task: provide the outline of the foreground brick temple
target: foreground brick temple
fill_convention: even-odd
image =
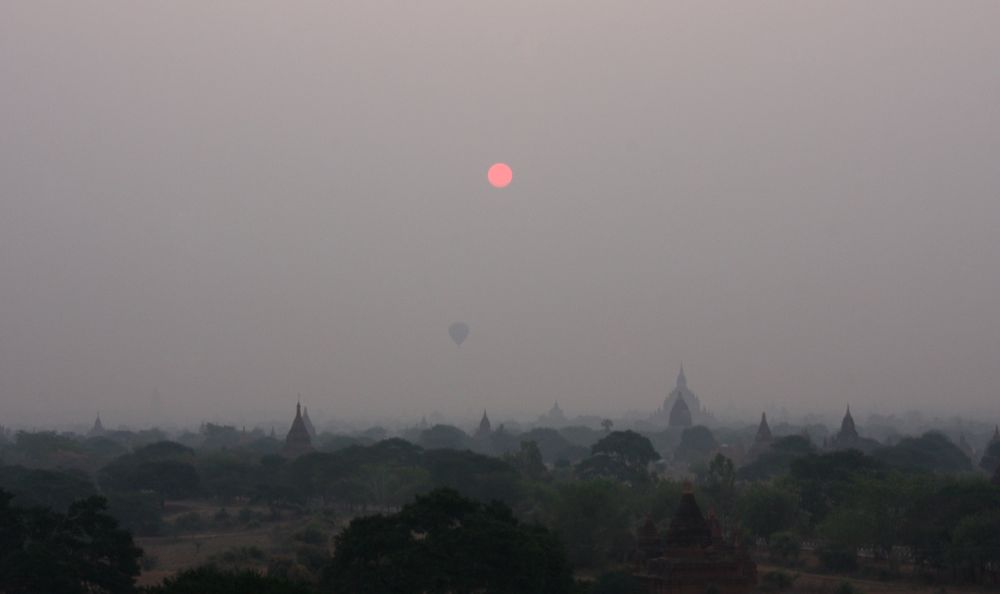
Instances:
[[[697,504],[690,483],[686,483],[679,505],[667,531],[661,534],[650,518],[639,529],[635,557],[636,567],[635,576],[645,583],[650,594],[704,594],[708,591],[724,594],[740,594],[753,591],[757,581],[757,568],[744,545],[724,537],[721,527],[713,513],[706,520]]]

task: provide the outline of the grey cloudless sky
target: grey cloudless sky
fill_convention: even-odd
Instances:
[[[396,416],[541,413],[556,399],[571,414],[655,409],[669,389],[682,360],[694,391],[716,412],[751,415],[766,407],[830,413],[846,406],[885,413],[909,408],[1000,415],[1000,3],[993,1],[710,2],[537,0],[508,1],[94,2],[7,0],[0,4],[0,423],[87,422],[99,409],[111,423],[150,419],[152,391],[162,393],[162,409],[153,420],[236,419],[290,410],[297,393],[325,419]],[[502,191],[486,184],[485,171],[496,160],[511,164],[515,181]],[[449,341],[447,325],[467,321],[472,333],[460,349]]]

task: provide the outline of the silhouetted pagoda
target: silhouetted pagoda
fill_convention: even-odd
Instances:
[[[302,419],[311,439],[316,439],[316,431],[314,426],[309,417],[308,411],[308,407],[303,407]]]
[[[746,548],[739,543],[727,542],[720,525],[712,513],[705,519],[694,497],[691,483],[685,483],[680,502],[668,529],[662,536],[658,535],[655,524],[648,517],[638,532],[636,557],[639,567],[634,575],[645,584],[649,594],[703,594],[709,586],[714,586],[720,594],[741,594],[750,592],[756,587],[757,569]]]
[[[92,427],[88,433],[88,437],[97,437],[105,435],[105,430],[102,423],[99,412]]]
[[[692,419],[691,412],[682,396],[676,399],[670,412],[669,421],[669,426],[674,427],[690,427],[692,424]]]
[[[881,445],[878,441],[860,436],[856,428],[849,406],[848,406],[839,431],[829,440],[828,449],[841,450],[855,449],[867,453],[872,451]]]
[[[314,451],[309,433],[302,416],[300,403],[296,404],[296,414],[291,427],[286,437],[285,444],[282,450],[282,455],[286,457],[293,458]]]
[[[859,441],[859,436],[848,404],[839,432],[830,440],[830,447],[834,449],[847,449],[855,447]]]
[[[771,431],[766,418],[766,413],[762,412],[761,419],[755,438],[748,455],[750,459],[754,459],[758,457],[765,451],[770,448],[773,438]]]
[[[481,437],[489,435],[492,431],[491,424],[486,411],[484,410],[480,423],[475,433],[475,437]]]

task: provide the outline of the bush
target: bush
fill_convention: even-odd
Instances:
[[[856,551],[849,547],[837,545],[829,545],[821,549],[818,553],[819,559],[822,566],[825,570],[837,573],[857,571],[858,565]]]
[[[766,592],[780,592],[791,588],[798,576],[798,575],[793,576],[783,571],[770,571],[761,578],[760,590]]]
[[[143,571],[148,571],[156,569],[159,565],[159,559],[155,555],[145,554],[141,559],[140,564]]]
[[[789,532],[777,532],[771,535],[768,545],[770,555],[773,560],[781,561],[787,563],[793,563],[798,560],[801,548],[801,542],[795,535]]]
[[[190,512],[181,515],[174,519],[172,525],[175,531],[180,532],[192,532],[200,530],[205,527],[205,522],[200,513],[196,512]]]
[[[636,578],[628,573],[620,572],[608,572],[600,576],[590,590],[590,594],[643,594],[647,591],[643,584]]]
[[[166,579],[162,585],[149,588],[145,591],[149,594],[188,594],[221,593],[289,594],[309,594],[309,589],[282,578],[270,575],[265,576],[253,571],[229,572],[209,566],[184,571]]]
[[[836,590],[836,594],[861,594],[861,591],[854,586],[848,581],[842,581]]]
[[[328,538],[324,532],[315,526],[309,526],[304,529],[294,534],[292,539],[306,544],[320,546],[324,546],[327,544]]]

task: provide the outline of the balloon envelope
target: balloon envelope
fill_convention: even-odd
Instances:
[[[455,322],[448,327],[448,332],[452,340],[459,346],[463,343],[468,336],[470,331],[468,325],[463,322]]]

